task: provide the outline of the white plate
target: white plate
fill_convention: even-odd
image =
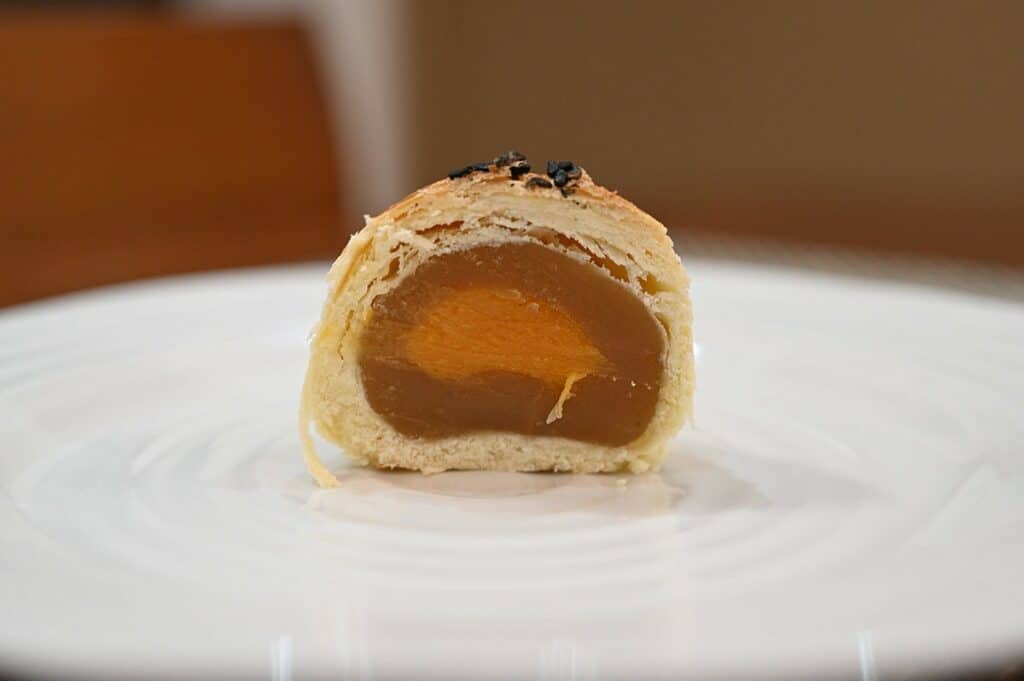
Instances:
[[[432,477],[352,469],[334,455],[346,486],[336,491],[317,491],[303,469],[296,431],[296,403],[306,358],[306,335],[320,309],[323,268],[288,268],[186,278],[113,289],[0,312],[0,661],[41,670],[124,676],[140,670],[203,676],[251,674],[266,678],[425,679],[791,678],[835,673],[880,678],[893,671],[954,669],[1024,651],[1024,310],[1010,304],[922,289],[770,269],[691,262],[699,347],[697,427],[678,437],[662,473],[634,477],[450,473]]]

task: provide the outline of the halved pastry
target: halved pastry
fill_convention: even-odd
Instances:
[[[398,202],[355,234],[329,272],[329,294],[313,337],[300,417],[307,464],[319,484],[332,487],[338,480],[318,459],[308,429],[311,421],[319,433],[363,465],[434,472],[452,469],[595,472],[648,470],[660,464],[666,444],[691,414],[694,376],[688,279],[663,225],[618,195],[595,184],[586,172],[571,162],[548,162],[544,173],[533,172],[523,155],[510,151],[488,163],[470,165]]]

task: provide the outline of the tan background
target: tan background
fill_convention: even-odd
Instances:
[[[1024,263],[1024,2],[622,2],[490,3],[459,1],[413,3],[415,27],[417,182],[436,177],[443,167],[484,158],[503,146],[521,146],[539,159],[553,156],[580,159],[597,178],[651,208],[673,226]]]
[[[835,250],[898,253],[1024,266],[1024,2],[691,2],[395,0],[335,2],[331,0],[189,0],[142,11],[0,10],[0,306],[100,284],[176,272],[333,257],[366,214],[456,167],[517,146],[540,164],[548,157],[571,158],[663,220],[685,245],[738,238],[777,244],[811,243]]]

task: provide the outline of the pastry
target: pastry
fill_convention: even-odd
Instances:
[[[536,173],[522,154],[509,151],[490,162],[469,165],[414,193],[374,218],[353,236],[328,274],[329,292],[311,342],[310,359],[301,401],[300,425],[308,468],[321,486],[335,486],[338,479],[318,460],[309,426],[361,464],[433,472],[456,469],[517,471],[642,472],[660,465],[667,442],[691,415],[694,375],[688,278],[663,225],[623,198],[596,184],[575,162],[550,161]]]

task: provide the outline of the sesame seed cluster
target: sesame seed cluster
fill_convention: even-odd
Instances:
[[[513,180],[524,180],[527,189],[547,189],[558,188],[563,196],[569,196],[574,190],[574,185],[582,176],[583,171],[575,162],[567,160],[547,160],[545,169],[547,178],[538,173],[531,173],[532,168],[525,155],[515,150],[511,150],[501,154],[488,162],[475,163],[455,169],[448,174],[449,181],[467,177],[477,172],[488,173],[503,173],[507,167],[509,176]]]

